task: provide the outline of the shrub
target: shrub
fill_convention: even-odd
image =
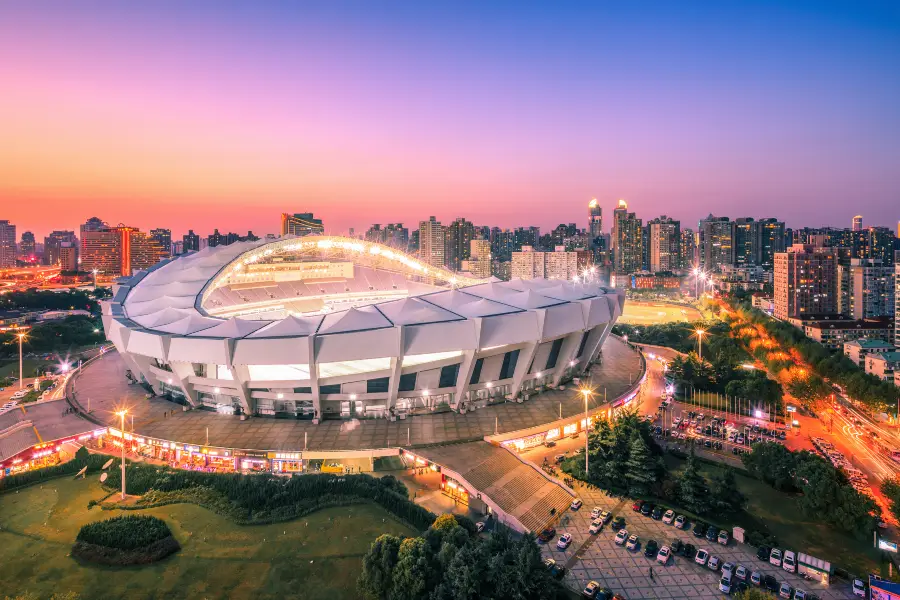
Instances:
[[[88,561],[109,565],[143,564],[156,561],[177,551],[180,547],[165,522],[155,517],[128,515],[91,523],[81,527],[72,551],[73,556]]]

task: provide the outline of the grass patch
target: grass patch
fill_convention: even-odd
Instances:
[[[746,530],[766,531],[774,535],[778,540],[781,547],[805,553],[831,562],[853,573],[860,574],[879,571],[879,552],[873,548],[870,539],[860,540],[836,530],[830,526],[811,519],[801,512],[794,497],[779,491],[756,479],[737,473],[736,478],[738,487],[749,501],[743,513],[728,516],[728,522],[742,527]],[[670,455],[665,456],[666,463],[674,478],[678,477],[686,461]],[[708,479],[721,470],[714,466],[700,462],[699,471]]]
[[[23,371],[26,379],[35,377],[36,372],[39,367],[41,372],[48,370],[53,370],[54,362],[31,358],[25,358],[23,361]],[[0,380],[9,377],[19,377],[19,369],[18,356],[14,360],[6,361],[0,361]],[[18,382],[11,384],[17,388]]]
[[[87,510],[89,500],[100,500],[107,494],[93,478],[76,481],[64,478],[0,495],[0,563],[0,589],[10,596],[28,591],[46,597],[61,591],[74,590],[91,599],[224,598],[263,600],[282,598],[356,598],[355,584],[363,556],[377,536],[385,532],[400,536],[415,536],[419,533],[396,521],[383,509],[370,504],[325,509],[294,521],[269,525],[243,526],[192,504],[175,504],[139,511],[165,520],[183,550],[161,562],[137,567],[111,567],[81,564],[68,556],[73,541],[82,525],[110,517],[110,511]]]

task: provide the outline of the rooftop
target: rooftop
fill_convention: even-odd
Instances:
[[[863,349],[892,349],[895,347],[888,342],[878,339],[872,339],[862,338],[846,343],[845,345],[857,346]]]

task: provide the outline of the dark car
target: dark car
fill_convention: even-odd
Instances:
[[[766,575],[763,580],[763,586],[770,592],[777,594],[779,587],[777,580],[771,575]]]
[[[758,550],[756,555],[758,559],[764,562],[768,562],[770,557],[771,549],[766,546],[760,546]]]
[[[556,531],[554,527],[550,527],[545,529],[539,534],[538,539],[539,543],[546,543],[550,541],[556,535]]]
[[[660,506],[656,506],[653,510],[651,516],[654,520],[661,520],[663,514],[665,510],[664,507]]]
[[[611,600],[612,596],[613,596],[613,592],[607,588],[600,588],[595,596],[595,600]]]
[[[551,448],[556,446],[556,442],[551,440],[548,440],[544,442],[545,447],[550,448]]]
[[[692,559],[696,556],[697,551],[696,547],[692,544],[689,543],[684,545],[682,554],[685,558]]]
[[[654,540],[651,539],[646,542],[644,548],[644,553],[646,557],[655,558],[657,556],[659,549],[658,543]]]
[[[719,531],[717,527],[710,525],[707,529],[705,535],[706,539],[711,542],[715,542],[717,540]]]
[[[706,524],[698,521],[695,525],[693,529],[693,535],[698,538],[703,538],[706,532],[707,528]]]
[[[643,505],[645,504],[644,501],[638,500],[633,503],[632,508],[633,512],[640,512],[642,508]]]
[[[614,531],[618,531],[624,527],[625,527],[626,522],[624,517],[619,516],[612,522],[611,527]]]
[[[749,585],[743,581],[738,581],[733,589],[733,593],[741,593],[745,592],[749,589]]]
[[[685,546],[683,542],[679,539],[674,539],[670,544],[671,552],[676,555],[681,555]]]
[[[545,566],[548,570],[553,578],[560,580],[564,577],[566,570],[565,566],[561,565],[555,560],[551,558],[546,558],[543,562]]]
[[[640,511],[643,516],[649,516],[655,506],[651,503],[647,502],[641,506]]]

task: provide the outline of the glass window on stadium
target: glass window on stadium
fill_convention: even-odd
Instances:
[[[546,365],[545,369],[549,370],[555,368],[563,342],[563,338],[560,338],[553,341]]]
[[[323,385],[319,386],[319,390],[320,394],[341,394],[341,384],[332,384],[330,385]]]
[[[515,351],[508,352],[504,354],[503,362],[501,368],[499,378],[501,380],[507,379],[512,377],[515,370],[520,350],[513,350]]]
[[[412,373],[404,374],[400,376],[399,385],[399,392],[405,392],[414,391],[416,386],[417,373]]]
[[[461,363],[457,363],[457,364],[445,366],[441,369],[438,387],[441,388],[452,387],[456,386]]]
[[[584,352],[588,339],[589,335],[589,331],[584,332],[581,340],[579,346],[576,358],[579,359],[581,358]]]
[[[390,381],[390,377],[383,377],[381,378],[371,379],[367,380],[367,393],[388,393]]]
[[[475,384],[479,383],[480,378],[484,360],[483,358],[478,358],[475,363],[470,380],[470,384]]]

